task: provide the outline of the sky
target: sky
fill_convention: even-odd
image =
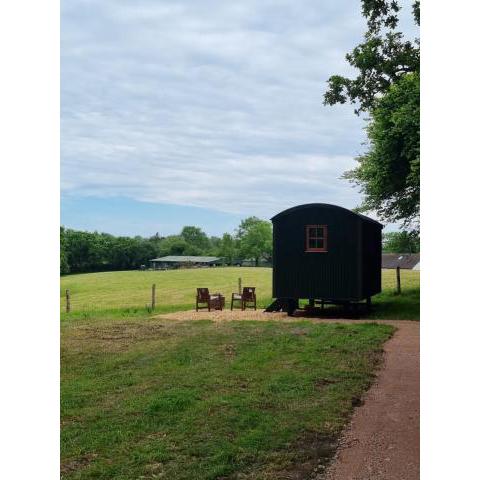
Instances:
[[[323,97],[330,74],[355,75],[345,60],[345,54],[361,41],[366,28],[358,0],[243,0],[239,2],[184,0],[64,0],[61,5],[61,222],[65,227],[123,235],[177,234],[184,225],[198,225],[211,236],[233,231],[242,219],[253,215],[266,219],[287,208],[303,203],[322,202],[353,208],[362,201],[358,190],[340,176],[356,164],[354,158],[363,151],[365,120],[354,115],[352,105],[323,106]]]

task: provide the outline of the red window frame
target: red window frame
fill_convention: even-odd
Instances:
[[[327,225],[306,225],[306,252],[327,252],[327,243],[328,229]],[[323,240],[323,248],[314,247],[310,247],[310,240],[319,240]],[[311,229],[317,229],[322,227],[323,231],[323,236],[317,236],[316,231],[314,237],[311,233]]]

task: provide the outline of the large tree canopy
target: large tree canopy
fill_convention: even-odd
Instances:
[[[239,244],[240,256],[243,258],[253,258],[257,267],[261,258],[270,259],[272,254],[272,227],[271,222],[261,220],[256,217],[250,217],[242,221],[237,231],[237,237]]]
[[[184,226],[180,235],[185,241],[187,245],[189,245],[190,249],[187,249],[189,255],[198,255],[202,252],[207,250],[211,247],[211,243],[209,239],[205,233],[199,227],[193,226]]]
[[[420,46],[418,38],[414,41],[404,40],[402,33],[397,31],[399,6],[396,0],[362,0],[362,11],[367,20],[368,29],[363,42],[346,55],[347,61],[359,71],[358,76],[352,79],[337,75],[330,77],[324,99],[325,105],[343,104],[348,100],[355,105],[355,113],[365,112],[369,113],[367,152],[357,158],[359,163],[358,167],[346,173],[345,177],[360,186],[364,199],[359,211],[375,211],[381,219],[391,222],[403,221],[405,227],[419,228],[420,182]],[[420,3],[416,0],[412,5],[415,24],[420,24]]]
[[[238,244],[238,240],[234,239],[232,235],[226,232],[221,239],[218,248],[217,252],[218,256],[224,258],[227,264],[231,264],[240,256]]]
[[[346,57],[348,63],[359,71],[358,76],[352,79],[337,75],[332,75],[328,81],[328,89],[324,96],[325,105],[343,104],[348,100],[357,107],[354,111],[358,114],[363,111],[367,112],[374,108],[376,99],[388,91],[389,87],[407,73],[419,72],[420,66],[420,47],[418,38],[414,41],[404,40],[403,34],[397,31],[399,6],[395,0],[362,0],[362,13],[367,19],[368,29],[364,37],[364,42],[354,48]],[[419,1],[414,1],[413,6],[414,21],[418,26],[420,22],[420,8]]]
[[[420,81],[417,72],[403,77],[399,82],[391,86],[387,93],[377,102],[377,107],[371,111],[371,120],[367,128],[369,147],[367,152],[357,158],[359,165],[354,169],[348,172],[344,176],[360,186],[364,199],[360,209],[364,211],[376,211],[381,218],[394,222],[401,221],[410,226],[416,226],[419,214],[420,197]]]

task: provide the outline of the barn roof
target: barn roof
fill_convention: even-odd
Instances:
[[[206,263],[210,263],[222,260],[218,257],[208,256],[166,256],[164,257],[156,258],[149,261],[154,262],[163,262],[170,263],[168,262],[176,263],[183,262]]]
[[[412,269],[419,270],[420,257],[420,253],[413,254],[383,253],[382,256],[382,268],[387,269],[394,269],[398,266],[402,269]]]
[[[352,211],[343,207],[335,205],[323,203],[312,203],[308,204],[304,204],[292,207],[281,212],[271,218],[272,221],[280,217],[294,212],[299,210],[318,207],[336,209],[342,210],[358,217],[365,221],[368,221],[381,226],[383,229],[383,225],[379,222],[366,216]]]

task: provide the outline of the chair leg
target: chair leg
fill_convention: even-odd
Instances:
[[[234,301],[233,297],[233,293],[232,292],[231,303],[231,311],[233,311],[233,301]]]

